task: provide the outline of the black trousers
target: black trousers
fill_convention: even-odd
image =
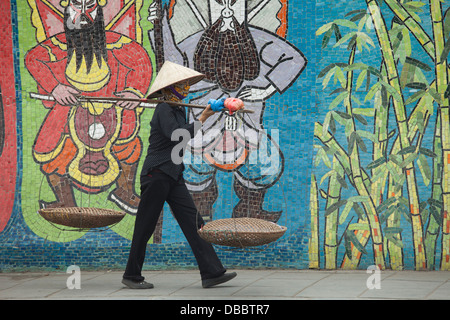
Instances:
[[[166,201],[169,205],[175,218],[186,238],[193,252],[196,259],[202,280],[219,276],[226,271],[222,265],[212,245],[201,238],[197,231],[204,222],[201,215],[197,214],[197,209],[182,177],[177,181],[164,173],[159,171],[151,171],[149,175],[141,177],[141,198],[136,217],[134,232],[127,265],[123,277],[135,281],[143,281],[144,279],[141,274],[146,252],[147,244],[156,227],[161,212]]]

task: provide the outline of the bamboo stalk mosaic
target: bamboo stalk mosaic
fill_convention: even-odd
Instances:
[[[450,17],[447,5],[440,1],[423,1],[370,0],[358,2],[358,8],[352,7],[318,26],[315,35],[321,39],[322,55],[317,78],[327,99],[321,99],[322,112],[315,124],[315,170],[311,178],[311,219],[312,231],[309,246],[311,268],[357,268],[363,259],[369,260],[381,269],[390,268],[397,270],[412,268],[416,270],[437,269],[448,270],[450,265],[449,240],[450,223],[449,218],[448,116],[449,98],[447,60],[450,47]]]
[[[153,110],[140,107],[130,110],[121,102],[77,102],[76,96],[144,98],[165,59],[205,73],[205,79],[192,87],[186,102],[206,105],[210,99],[233,97],[242,99],[252,114],[215,114],[186,146],[184,180],[205,222],[232,217],[247,217],[263,219],[287,227],[286,233],[274,243],[251,250],[216,249],[227,267],[263,267],[309,269],[364,269],[374,265],[381,269],[450,270],[450,101],[448,58],[450,51],[450,6],[444,1],[372,0],[163,0],[4,0],[0,5],[6,17],[0,23],[3,39],[0,54],[0,174],[0,269],[59,269],[75,264],[83,268],[124,268],[128,256],[137,207],[140,200],[140,171],[146,153]],[[195,259],[167,204],[148,246],[145,269],[195,268]],[[38,212],[44,208],[88,208],[122,212],[117,223],[101,228],[81,228],[58,225]],[[198,119],[198,109],[188,110],[188,121]]]

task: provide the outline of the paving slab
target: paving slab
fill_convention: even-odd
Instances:
[[[450,272],[440,271],[421,272],[409,271],[394,271],[388,270],[377,273],[378,285],[373,281],[375,274],[364,270],[349,271],[345,270],[229,270],[238,272],[237,278],[219,286],[206,289],[202,288],[198,270],[187,270],[147,271],[143,273],[147,281],[155,285],[155,289],[145,290],[131,290],[121,283],[123,271],[80,271],[80,289],[69,289],[67,285],[68,279],[72,274],[60,272],[0,273],[0,300],[99,300],[103,299],[118,300],[227,300],[241,301],[252,300],[325,300],[340,299],[377,300],[408,299],[419,300],[450,299]]]

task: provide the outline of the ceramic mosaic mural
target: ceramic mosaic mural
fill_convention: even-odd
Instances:
[[[12,0],[8,5],[12,14],[10,28],[12,44],[6,48],[14,67],[14,76],[9,78],[9,89],[18,88],[17,112],[9,117],[16,116],[17,140],[6,124],[4,137],[18,142],[18,146],[8,144],[17,154],[18,164],[12,163],[11,167],[18,170],[18,186],[9,186],[8,196],[15,201],[5,228],[1,234],[2,268],[61,268],[69,264],[92,268],[104,266],[123,268],[128,256],[137,206],[140,200],[139,173],[147,147],[152,109],[140,107],[132,111],[123,108],[122,103],[78,102],[78,95],[97,97],[144,98],[163,61],[169,60],[197,70],[207,75],[204,80],[192,87],[186,102],[205,105],[210,98],[240,97],[252,114],[217,114],[189,144],[184,158],[186,169],[184,176],[199,211],[206,221],[232,217],[253,217],[279,223],[289,228],[283,238],[267,247],[233,251],[217,248],[225,264],[237,265],[301,267],[307,265],[307,210],[300,214],[295,208],[307,208],[309,175],[297,176],[298,167],[310,167],[311,152],[297,144],[292,135],[293,129],[313,138],[312,121],[288,115],[301,102],[310,107],[313,81],[306,74],[309,48],[289,35],[289,20],[294,18],[298,9],[283,1],[208,1],[72,0],[32,0],[20,2]],[[195,260],[169,208],[165,206],[156,230],[148,245],[146,268],[193,267]],[[103,228],[79,228],[58,224],[40,211],[54,208],[69,208],[91,208],[121,211],[126,214],[120,222]],[[304,197],[289,197],[298,190],[294,185],[302,186]],[[312,25],[304,24],[304,33],[313,38]],[[301,99],[297,98],[299,91],[308,87],[308,94]],[[195,120],[199,115],[191,109],[188,121]],[[301,12],[314,8],[311,2],[302,6]]]
[[[448,169],[448,80],[446,62],[450,46],[449,40],[450,24],[447,4],[440,1],[382,1],[369,0],[356,2],[346,10],[342,10],[332,19],[321,19],[316,31],[322,50],[321,61],[317,71],[317,82],[324,94],[319,98],[322,111],[315,125],[315,164],[317,171],[311,177],[311,209],[310,268],[357,268],[363,260],[370,261],[381,269],[390,268],[398,270],[409,268],[417,270],[436,269],[449,270],[449,264]],[[345,7],[348,3],[337,1],[335,5]]]
[[[140,193],[139,173],[146,153],[153,109],[141,106],[133,110],[124,109],[124,102],[79,102],[78,95],[93,97],[145,98],[162,63],[167,60],[204,72],[206,78],[193,86],[185,102],[206,105],[210,99],[240,98],[253,113],[218,113],[206,121],[199,134],[186,145],[184,179],[205,222],[232,217],[254,217],[287,226],[286,234],[271,245],[243,250],[217,249],[224,264],[233,267],[254,267],[344,269],[366,268],[375,265],[382,269],[450,269],[449,172],[449,98],[447,61],[450,50],[450,17],[448,4],[440,1],[374,0],[169,0],[8,0],[0,3],[5,18],[0,22],[2,35],[0,86],[0,199],[0,269],[65,268],[73,263],[83,268],[124,268],[128,255]],[[166,204],[148,248],[144,268],[193,268],[196,262],[180,229]],[[121,222],[101,228],[80,228],[58,225],[39,213],[41,209],[86,207],[124,212]],[[195,121],[199,115],[198,109],[188,109],[188,121]]]

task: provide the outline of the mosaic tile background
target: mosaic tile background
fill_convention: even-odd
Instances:
[[[94,53],[91,58],[87,55],[78,62],[70,58],[69,33],[65,33],[62,22],[65,2],[34,0],[19,2],[10,2],[12,16],[10,25],[13,43],[6,51],[13,53],[15,72],[7,84],[16,84],[17,102],[16,114],[17,150],[17,187],[9,189],[8,195],[15,195],[14,208],[9,210],[11,216],[0,233],[1,269],[53,269],[75,264],[85,268],[123,268],[127,260],[139,191],[138,175],[146,149],[152,111],[138,108],[136,113],[119,113],[121,109],[106,105],[83,105],[72,109],[30,94],[50,95],[57,80],[94,96],[111,96],[118,92],[145,95],[162,59],[180,62],[180,51],[193,67],[200,36],[217,13],[208,12],[208,1],[196,1],[196,7],[201,10],[203,20],[193,17],[193,9],[184,1],[164,3],[168,9],[160,20],[153,20],[154,7],[151,2],[135,1],[98,1],[103,10],[105,33],[106,52],[94,47],[90,49],[75,37],[73,43]],[[274,158],[279,165],[273,173],[261,175],[261,169],[270,164],[259,162],[242,166],[236,165],[237,158],[217,162],[214,155],[199,165],[204,171],[199,175],[196,166],[190,166],[184,174],[204,218],[215,219],[233,216],[261,216],[287,226],[288,230],[283,238],[267,247],[235,251],[217,247],[218,252],[226,266],[308,268],[307,242],[309,218],[308,200],[311,160],[312,153],[309,144],[313,137],[313,93],[314,79],[312,70],[305,68],[307,58],[314,56],[314,29],[311,21],[315,4],[311,1],[298,6],[276,1],[266,6],[261,2],[239,1],[233,3],[238,23],[242,24],[245,10],[252,12],[249,27],[241,28],[237,38],[230,29],[222,39],[219,33],[204,32],[225,49],[225,56],[203,57],[198,67],[235,56],[235,73],[239,74],[248,63],[254,63],[254,73],[231,79],[224,73],[201,83],[188,99],[198,104],[211,97],[253,95],[254,102],[247,101],[247,107],[256,110],[255,118],[245,119],[248,131],[261,129],[269,147],[268,156]],[[159,226],[149,244],[145,267],[149,269],[170,267],[195,268],[195,259],[167,205]],[[36,212],[43,206],[70,206],[74,205],[125,210],[127,215],[120,223],[106,230],[69,231],[51,224]],[[89,124],[101,121],[107,138],[89,142]],[[232,49],[237,44],[242,52],[253,49],[252,59],[240,60],[241,55]],[[88,143],[104,141],[93,150]],[[217,126],[223,126],[223,119],[218,119]],[[192,148],[187,154],[198,156]],[[299,39],[296,34],[309,35]],[[291,21],[303,21],[291,25]]]
[[[316,46],[322,48],[317,68],[317,103],[321,106],[315,126],[315,156],[311,190],[311,211],[310,268],[356,268],[375,263],[381,268],[424,270],[429,269],[449,270],[447,171],[447,114],[448,96],[446,92],[448,84],[446,64],[448,45],[448,5],[437,1],[389,1],[350,1],[316,1]]]
[[[230,158],[226,142],[218,155],[207,149],[214,129],[224,127],[226,116],[217,116],[203,129],[204,139],[198,146],[194,141],[187,147],[185,180],[205,220],[243,215],[260,217],[287,226],[288,230],[280,240],[267,247],[241,251],[217,248],[225,265],[233,267],[316,268],[365,268],[376,263],[381,268],[404,269],[449,269],[450,224],[448,214],[448,137],[448,77],[445,63],[449,50],[450,19],[447,14],[448,5],[439,1],[354,0],[348,1],[274,1],[238,0],[233,2],[198,0],[193,1],[173,0],[164,3],[136,0],[98,1],[103,13],[105,37],[97,36],[91,49],[74,35],[73,45],[95,54],[71,59],[70,36],[63,27],[65,1],[47,0],[10,1],[1,2],[2,10],[12,14],[0,23],[5,40],[2,50],[0,135],[1,193],[3,208],[0,214],[0,269],[53,269],[75,264],[85,268],[123,268],[127,259],[139,195],[139,172],[146,149],[152,111],[139,108],[134,112],[124,112],[112,105],[84,105],[72,108],[31,97],[31,92],[50,96],[57,80],[93,96],[145,96],[152,79],[164,60],[186,64],[207,73],[207,79],[193,87],[188,100],[205,105],[208,99],[229,96],[246,98],[246,107],[256,111],[255,116],[241,119],[245,134],[259,133],[266,138],[269,159],[279,163],[273,171],[265,171],[271,163],[265,159],[249,164],[246,156],[267,150],[241,144],[237,132],[226,133],[235,152]],[[153,269],[195,267],[195,259],[167,205],[149,247],[144,268]],[[74,205],[125,210],[127,215],[120,223],[107,230],[67,231],[56,227],[36,213],[41,206]],[[220,13],[225,7],[234,11],[233,19],[224,19]],[[100,121],[106,132],[98,133],[95,126],[85,126]],[[98,143],[96,150],[89,147],[89,143]],[[92,134],[100,134],[101,139],[93,139]],[[190,120],[198,115],[190,112]]]

